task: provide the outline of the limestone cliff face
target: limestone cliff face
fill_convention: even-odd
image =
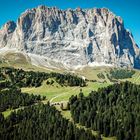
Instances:
[[[31,9],[26,11],[21,15],[16,23],[11,21],[5,24],[3,28],[0,31],[0,48],[6,47],[9,48],[14,48],[27,54],[33,54],[44,57],[47,62],[47,59],[51,60],[55,62],[59,62],[63,64],[68,67],[83,67],[81,66],[100,64],[117,66],[126,67],[133,67],[137,68],[140,67],[140,51],[133,38],[133,37],[129,31],[124,28],[123,20],[115,15],[106,8],[96,9],[85,9],[85,10],[78,8],[74,10],[70,9],[64,10],[57,9],[56,7],[51,8],[44,6],[40,6],[37,8]]]
[[[2,30],[0,30],[0,47],[4,47],[11,43],[11,39],[14,31],[15,31],[16,25],[17,24],[12,21],[10,21],[8,22],[3,26]]]

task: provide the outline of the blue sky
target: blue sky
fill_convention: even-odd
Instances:
[[[61,9],[73,8],[73,9],[77,7],[86,8],[92,8],[97,7],[101,8],[104,7],[108,8],[112,11],[117,15],[121,16],[124,19],[125,27],[129,29],[132,33],[134,37],[136,42],[139,46],[140,48],[140,0],[0,0],[0,26],[1,26],[6,22],[9,20],[14,20],[15,22],[22,12],[23,12],[27,9],[31,8],[36,7],[39,5],[55,6]]]

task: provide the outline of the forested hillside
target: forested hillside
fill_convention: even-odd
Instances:
[[[0,68],[0,140],[26,140],[36,140],[40,139],[53,140],[100,140],[105,137],[113,137],[119,140],[140,140],[140,85],[136,85],[129,82],[124,82],[111,85],[105,88],[102,88],[97,91],[92,91],[85,97],[81,91],[87,91],[84,89],[89,87],[85,81],[89,81],[67,73],[66,74],[52,73],[25,71],[21,69],[16,69],[7,67],[5,68]],[[46,94],[48,94],[49,88],[56,88],[56,93],[59,88],[64,88],[68,86],[80,86],[80,92],[79,96],[73,96],[77,94],[73,90],[71,95],[73,95],[69,100],[68,105],[67,103],[62,95],[69,94],[69,92],[63,92],[54,94],[53,98],[60,97],[64,102],[49,103],[50,100],[44,96],[45,94],[36,93],[32,94],[22,93],[21,90],[22,87],[33,88],[33,86],[35,90],[43,83],[45,82],[44,86],[46,86]],[[118,71],[114,71],[113,75],[118,77],[124,73],[128,76],[132,76],[133,72],[131,71],[126,71],[122,70],[119,76]],[[61,113],[65,111],[71,113],[69,117],[71,121],[69,121],[61,116]],[[10,111],[9,115],[5,116],[5,111]],[[103,79],[104,75],[102,74],[97,75]],[[54,107],[56,104],[59,105],[60,111],[57,107],[59,106]],[[41,102],[45,100],[45,105]],[[63,103],[65,103],[65,106],[63,110]],[[58,83],[59,87],[56,87]],[[96,134],[92,134],[95,132],[96,130]],[[83,86],[87,86],[83,88]],[[79,90],[75,91],[78,92]]]
[[[41,139],[48,140],[86,140],[84,139],[91,140],[97,140],[98,138],[93,135],[91,131],[85,131],[87,130],[77,128],[75,124],[62,117],[60,111],[57,111],[54,106],[50,106],[48,101],[48,104],[44,105],[44,104],[40,102],[46,98],[42,96],[24,93],[22,93],[20,88],[25,87],[40,86],[44,80],[52,78],[62,86],[85,86],[86,84],[83,79],[73,75],[68,74],[50,73],[33,72],[33,71],[28,72],[20,69],[8,68],[0,68],[0,140],[37,140]],[[6,117],[3,116],[4,111],[8,111],[7,110],[11,111],[10,115]],[[52,84],[52,82],[47,81],[46,85],[47,84]],[[101,140],[100,134],[99,137]]]
[[[16,112],[12,112],[10,116],[8,118],[4,118],[4,117],[0,112],[0,139],[3,140],[44,140],[91,140],[95,140],[98,138],[95,138],[91,132],[92,131],[86,131],[83,129],[79,129],[71,122],[70,122],[62,117],[59,111],[58,112],[55,108],[48,105],[39,104],[39,105],[32,106],[21,109]]]
[[[78,123],[94,130],[100,131],[104,136],[116,136],[118,140],[140,140],[140,85],[135,85],[129,82],[124,83],[111,85],[106,88],[99,89],[97,92],[93,91],[90,93],[88,97],[84,97],[82,91],[77,98],[77,96],[72,96],[69,100],[71,114],[73,119],[75,123]]]

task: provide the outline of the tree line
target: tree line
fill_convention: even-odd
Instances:
[[[92,129],[98,131],[105,136],[116,136],[118,140],[140,140],[140,85],[136,85],[129,82],[123,82],[125,83],[116,84],[100,89],[96,92],[97,91],[92,91],[89,95],[88,97],[84,97],[82,92],[77,96],[72,96],[69,100],[69,106],[71,113],[73,119],[75,123],[80,123],[80,124]]]
[[[72,75],[68,73],[64,74],[57,73],[51,72],[52,73],[39,72],[29,71],[25,71],[21,69],[16,69],[9,67],[4,67],[0,68],[0,88],[8,88],[13,86],[20,87],[37,87],[41,86],[42,82],[50,78],[54,78],[58,84],[66,86],[86,86],[86,82],[82,78],[75,76],[77,75]]]

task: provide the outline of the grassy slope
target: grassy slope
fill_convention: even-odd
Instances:
[[[109,72],[110,68],[106,67],[96,67],[92,68],[90,67],[86,67],[81,70],[77,70],[76,72],[78,75],[85,76],[87,79],[92,80],[98,80],[96,81],[100,80],[97,75],[99,73],[101,73],[106,74],[104,73]],[[104,79],[107,80],[109,79]]]
[[[71,70],[62,69],[58,70],[60,69],[51,69],[44,67],[40,67],[34,66],[30,64],[30,58],[27,59],[22,53],[18,53],[10,52],[12,53],[8,53],[3,56],[0,56],[0,67],[6,67],[8,66],[17,68],[21,68],[28,71],[28,70],[44,72],[49,72],[53,71],[61,73],[68,72],[75,73],[80,76],[83,76],[90,80],[99,80],[99,78],[97,76],[98,73],[103,73],[101,72],[109,71],[109,68],[105,67],[100,67],[92,68],[88,67],[84,68],[81,70],[80,69],[75,71],[75,72]]]
[[[31,93],[35,94],[39,94],[43,96],[46,96],[48,100],[46,101],[45,102],[45,103],[53,98],[55,99],[52,102],[68,101],[69,97],[71,97],[71,95],[75,95],[79,94],[81,88],[79,87],[62,87],[56,83],[52,86],[46,84],[46,81],[44,81],[40,87],[36,88],[35,87],[31,88],[22,88],[22,92],[26,92],[30,94]],[[88,84],[87,86],[82,88],[82,90],[85,96],[87,96],[92,90],[96,90],[99,88],[107,86],[111,84],[112,84],[109,80],[106,75],[109,71],[109,68],[84,68],[83,70],[79,70],[75,72],[80,76],[84,76],[88,79],[91,80],[95,80],[98,82],[88,82]],[[12,65],[10,63],[10,65],[15,67],[18,68],[23,68],[24,66],[24,70],[42,71],[46,72],[50,72],[50,70],[42,68],[39,68],[35,66],[29,65],[31,64],[26,65],[22,64],[18,64]],[[136,70],[136,73],[132,76],[134,77],[122,80],[120,81],[125,81],[127,80],[137,84],[140,84],[140,71]],[[57,109],[61,111],[62,115],[67,119],[72,120],[71,116],[70,111],[64,111],[60,110],[60,106],[56,107]],[[102,80],[97,77],[98,72],[99,73],[103,73],[105,77],[105,83],[101,83],[100,81]],[[3,113],[6,118],[11,112],[12,111],[8,110],[4,112]],[[113,137],[107,137],[109,138],[103,137],[103,140],[115,140],[115,138]],[[0,66],[10,66],[6,62],[5,64],[1,64]],[[95,135],[98,133],[95,131],[93,131],[93,134]],[[62,73],[67,71],[58,71],[57,69],[57,72],[61,72]],[[82,126],[78,125],[81,127],[84,127]],[[68,70],[67,72],[69,72]],[[55,97],[57,98],[54,98]]]
[[[132,82],[136,84],[140,84],[140,71],[138,70],[136,70],[134,76],[133,74],[132,78],[128,78],[127,80]]]
[[[45,80],[42,84],[42,86],[35,88],[36,87],[26,88],[22,88],[22,92],[37,94],[44,96],[46,96],[47,99],[50,100],[55,97],[56,97],[53,101],[53,102],[68,101],[69,97],[71,97],[73,95],[78,95],[80,91],[81,88],[83,92],[86,97],[92,90],[97,90],[99,88],[104,87],[109,85],[109,83],[108,83],[88,82],[88,85],[85,87],[80,88],[82,87],[62,87],[56,83],[52,86],[53,85],[47,85]]]

